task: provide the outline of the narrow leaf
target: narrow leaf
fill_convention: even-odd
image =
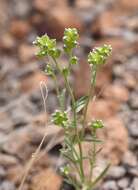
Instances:
[[[94,187],[100,179],[104,177],[104,176],[108,170],[110,166],[110,165],[109,163],[106,167],[101,173],[92,183],[91,187]]]
[[[76,111],[77,113],[81,111],[85,106],[88,98],[88,96],[85,96],[81,97],[78,101],[77,99],[76,106]]]

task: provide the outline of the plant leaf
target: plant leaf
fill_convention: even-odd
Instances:
[[[77,99],[76,106],[76,111],[77,113],[81,111],[85,106],[88,98],[88,96],[85,96],[81,97],[78,101]]]
[[[89,142],[102,143],[103,143],[103,141],[97,138],[84,138],[85,141]]]
[[[92,183],[91,187],[94,187],[101,178],[103,178],[103,177],[106,173],[108,170],[110,166],[110,164],[108,164],[105,168],[100,174]]]

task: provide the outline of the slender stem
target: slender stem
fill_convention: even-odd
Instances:
[[[72,106],[74,118],[74,122],[75,128],[77,126],[76,121],[77,121],[76,112],[75,103],[75,99],[71,88],[67,78],[63,75],[62,71],[59,66],[56,60],[54,59],[53,59],[56,65],[59,72],[60,72],[61,76],[63,76],[65,83],[67,89],[71,97],[72,101]]]
[[[60,97],[60,92],[58,84],[57,80],[58,82],[57,77],[55,74],[53,69],[52,68],[53,72],[52,73],[52,77],[54,81],[57,95],[59,103],[59,105],[62,111],[63,111],[64,107],[63,109],[62,103]],[[50,61],[50,57],[48,55],[48,61]]]
[[[97,72],[97,68],[95,65],[93,68],[92,75],[92,79],[90,88],[89,92],[88,97],[84,111],[83,115],[84,114],[83,124],[83,128],[85,128],[86,118],[88,107],[88,105],[93,95],[93,92],[95,87],[96,77]]]
[[[91,184],[91,188],[92,188],[96,185],[94,184],[97,184],[98,181],[102,179],[101,178],[105,175],[108,170],[110,166],[110,165],[109,163],[106,167],[100,174]]]
[[[96,144],[97,143],[93,142],[92,156],[92,161],[90,157],[90,172],[89,179],[91,182],[91,178],[93,177],[93,171],[96,160]],[[95,139],[96,135],[96,130],[94,130],[93,132],[93,136]]]
[[[55,83],[56,91],[59,103],[61,109],[63,112],[64,107],[63,109],[62,103],[60,97],[60,91],[58,86],[57,79],[56,75],[53,73],[52,76]]]
[[[76,113],[75,100],[72,90],[68,81],[66,77],[64,77],[66,86],[68,90],[72,100],[72,106],[74,118],[74,122],[75,128],[77,127],[77,123],[76,122],[77,118]]]
[[[93,66],[92,77],[91,84],[89,92],[88,97],[84,111],[83,115],[84,113],[83,126],[82,135],[84,135],[85,129],[86,117],[89,103],[92,97],[93,97],[96,80],[97,68],[96,66]],[[90,157],[89,161],[90,165],[90,169],[89,180],[91,180],[93,173],[93,169],[96,159],[96,144],[97,143],[93,142],[93,159],[92,161]],[[95,136],[95,133],[94,134]]]
[[[77,125],[77,118],[76,113],[75,100],[72,90],[68,81],[66,77],[65,78],[65,82],[68,90],[72,99],[73,112],[74,118],[74,123],[77,137],[79,150],[80,154],[80,159],[79,160],[81,175],[81,180],[85,179],[84,178],[83,163],[83,157],[82,148],[78,132]]]
[[[68,81],[67,77],[64,76],[61,69],[60,68],[56,60],[54,59],[53,59],[57,68],[61,75],[62,76],[64,77],[65,84],[68,91],[71,97],[72,103],[72,107],[74,120],[74,124],[76,132],[78,143],[79,150],[80,154],[80,158],[79,163],[80,165],[81,177],[82,175],[81,180],[85,179],[84,178],[83,163],[83,157],[82,148],[80,140],[78,133],[77,124],[77,118],[76,111],[75,100],[72,90]]]

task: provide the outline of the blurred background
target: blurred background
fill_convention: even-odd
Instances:
[[[60,47],[64,30],[67,27],[74,27],[78,29],[80,36],[80,48],[75,52],[79,57],[80,62],[78,67],[73,71],[73,86],[75,91],[76,99],[86,93],[89,87],[89,70],[86,59],[88,52],[96,46],[105,44],[111,44],[113,49],[113,53],[107,64],[103,68],[98,75],[97,81],[96,92],[97,98],[94,103],[90,102],[87,118],[88,120],[93,117],[103,119],[107,127],[103,131],[100,135],[106,140],[102,154],[104,159],[105,158],[112,162],[112,166],[107,176],[100,186],[100,190],[138,190],[138,98],[137,96],[138,90],[138,1],[136,0],[37,0],[0,0],[0,190],[15,190],[19,185],[29,159],[38,146],[43,136],[45,130],[44,126],[49,114],[57,107],[57,101],[55,92],[52,81],[43,74],[42,70],[44,61],[37,60],[35,56],[36,48],[31,44],[37,35],[41,35],[46,33],[51,37],[57,39]],[[62,161],[57,162],[61,145],[62,133],[57,129],[51,127],[47,129],[47,138],[41,150],[39,159],[30,172],[23,188],[25,190],[59,190],[63,180],[55,171]],[[40,81],[45,81],[49,88],[49,94],[47,102],[47,115],[44,112],[40,89]],[[46,151],[47,144],[52,141],[50,148]],[[64,190],[70,190],[71,188],[65,184]],[[66,59],[60,61],[66,63]]]

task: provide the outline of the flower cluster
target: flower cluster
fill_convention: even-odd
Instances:
[[[94,129],[103,128],[104,126],[103,122],[100,120],[97,120],[93,121],[90,125],[90,127]]]
[[[64,48],[65,52],[69,54],[72,50],[74,48],[77,46],[78,42],[77,43],[79,36],[77,30],[78,29],[72,28],[67,28],[69,29],[65,29],[64,34],[63,40],[64,44]]]
[[[64,127],[66,127],[67,122],[68,120],[66,112],[64,110],[63,112],[59,110],[56,110],[52,115],[52,122],[57,125]]]
[[[46,34],[40,37],[37,37],[35,41],[33,42],[35,46],[36,45],[39,49],[39,53],[38,51],[37,56],[41,57],[48,56],[48,55],[51,56],[51,57],[56,59],[57,58],[60,56],[60,51],[56,46],[56,40],[54,39],[50,39],[48,35]]]
[[[112,49],[111,45],[103,45],[102,47],[98,47],[96,48],[88,54],[88,63],[91,65],[101,65],[105,64],[106,61],[109,56],[110,56]]]

